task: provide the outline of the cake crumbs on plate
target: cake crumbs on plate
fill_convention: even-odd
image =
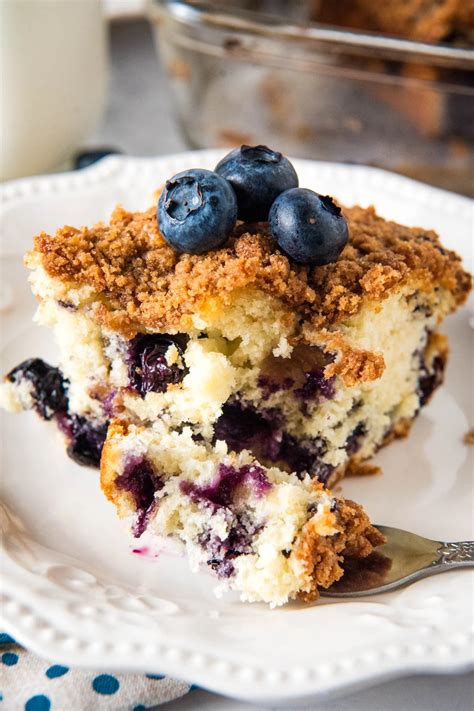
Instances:
[[[474,427],[473,427],[464,434],[463,440],[465,444],[470,445],[474,444]]]
[[[383,474],[381,467],[370,462],[363,462],[354,460],[350,463],[346,470],[345,476],[375,476]]]

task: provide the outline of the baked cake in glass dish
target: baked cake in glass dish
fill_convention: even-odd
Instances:
[[[58,230],[55,235],[39,234],[27,258],[32,288],[39,301],[36,321],[53,328],[60,353],[59,370],[33,358],[7,374],[2,393],[3,405],[12,410],[34,408],[44,419],[54,419],[66,438],[69,454],[82,463],[99,463],[105,438],[101,467],[102,488],[137,537],[145,531],[184,540],[193,564],[207,563],[225,585],[240,591],[244,599],[280,604],[301,594],[311,597],[340,577],[342,556],[365,556],[383,539],[357,504],[334,498],[326,488],[346,474],[367,471],[366,461],[391,438],[406,435],[415,416],[442,382],[448,347],[438,328],[443,318],[465,300],[472,282],[455,253],[444,248],[433,231],[386,222],[371,208],[339,208],[332,199],[301,188],[290,161],[264,147],[241,147],[220,162],[215,172],[190,169],[166,182],[157,206],[140,213],[117,207],[108,224]]]
[[[370,0],[315,0],[312,16],[315,21],[357,29],[389,34],[426,42],[462,43],[474,41],[474,0],[385,0],[381,3]]]

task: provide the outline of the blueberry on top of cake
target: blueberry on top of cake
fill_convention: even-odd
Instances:
[[[102,486],[121,514],[129,516],[135,536],[149,530],[183,539],[190,551],[248,598],[282,602],[300,593],[313,593],[320,582],[296,576],[288,587],[273,591],[256,583],[254,566],[265,569],[258,543],[283,520],[271,504],[277,492],[300,491],[295,541],[312,516],[307,513],[323,490],[349,471],[358,472],[381,445],[403,434],[442,381],[447,358],[447,340],[437,331],[442,319],[466,299],[472,282],[455,253],[444,248],[434,232],[386,221],[371,208],[341,206],[332,198],[301,186],[289,159],[264,146],[243,146],[227,155],[211,172],[194,167],[168,179],[155,206],[138,213],[117,206],[109,222],[81,228],[64,227],[52,235],[40,233],[26,259],[33,291],[40,301],[36,321],[53,328],[60,352],[60,377],[50,377],[57,397],[23,364],[8,375],[0,393],[7,409],[35,408],[40,415],[56,420],[76,461],[98,462],[106,434],[107,442],[102,461]],[[336,557],[343,554],[344,528],[335,516],[327,542]],[[270,544],[286,580],[293,549],[287,546],[288,559]],[[190,531],[184,521],[190,514],[197,525]],[[247,565],[251,571],[245,584],[239,576]],[[184,463],[178,450],[186,447],[190,458]],[[360,520],[358,509],[351,509],[354,520]]]
[[[426,293],[437,288],[446,290],[447,307],[452,310],[463,301],[471,283],[455,253],[443,248],[436,234],[430,230],[406,227],[379,217],[373,208],[352,207],[343,209],[349,228],[349,242],[336,262],[318,267],[295,263],[274,242],[267,223],[238,223],[223,247],[200,255],[179,253],[168,244],[160,233],[154,206],[144,212],[131,212],[117,206],[109,223],[80,228],[62,227],[54,236],[43,233],[36,237],[34,250],[27,255],[27,265],[49,281],[50,290],[65,297],[67,303],[75,307],[84,304],[97,322],[128,335],[144,330],[176,329],[188,325],[194,314],[214,301],[229,302],[238,290],[253,288],[278,301],[291,313],[297,312],[306,327],[330,327],[358,313],[369,300],[381,301],[409,284]],[[40,283],[37,289],[47,288]]]

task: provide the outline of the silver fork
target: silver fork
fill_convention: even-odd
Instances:
[[[376,526],[386,538],[387,542],[379,547],[365,559],[350,560],[344,563],[344,576],[326,590],[319,589],[322,596],[345,598],[376,594],[393,590],[422,578],[457,568],[474,567],[474,541],[452,542],[444,542],[434,541],[400,529],[380,525]]]

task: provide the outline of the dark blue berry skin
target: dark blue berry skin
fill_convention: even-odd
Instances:
[[[58,413],[58,425],[68,439],[67,455],[78,464],[86,466],[99,467],[101,454],[107,433],[108,423],[101,425],[96,425],[86,418],[78,415],[62,414]]]
[[[32,397],[34,401],[36,410],[43,419],[50,420],[59,411],[66,411],[68,407],[68,399],[67,394],[68,384],[60,370],[50,365],[39,358],[33,358],[24,361],[5,376],[8,381],[17,383],[23,380],[30,381],[32,388]]]
[[[261,145],[253,147],[244,145],[232,151],[221,160],[216,167],[216,172],[231,183],[237,197],[239,219],[248,222],[264,221],[268,220],[269,211],[274,201],[282,192],[298,186],[298,177],[291,163],[281,154]]]
[[[65,434],[68,441],[67,453],[76,462],[83,465],[99,467],[100,457],[107,432],[108,423],[100,425],[94,424],[88,418],[69,413],[68,392],[68,382],[64,377],[60,370],[37,358],[24,361],[7,375],[7,380],[17,383],[23,380],[30,381],[32,388],[31,393],[35,409],[40,416],[47,420],[55,419],[60,430]]]
[[[213,172],[201,169],[191,169],[177,174],[167,182],[158,202],[157,215],[159,228],[167,242],[178,251],[193,254],[201,254],[222,246],[227,239],[235,224],[237,217],[237,201],[234,191],[228,182]]]
[[[182,356],[184,347],[183,339],[161,334],[139,334],[129,342],[127,358],[130,386],[144,397],[147,392],[165,392],[170,384],[180,383],[187,372],[175,365],[168,365],[165,355],[170,345],[175,345]]]
[[[286,191],[277,198],[271,208],[269,218],[270,228],[273,236],[282,250],[298,263],[316,265],[323,265],[336,261],[348,240],[348,228],[347,223],[339,208],[329,196],[322,196],[310,190],[298,188]]]

